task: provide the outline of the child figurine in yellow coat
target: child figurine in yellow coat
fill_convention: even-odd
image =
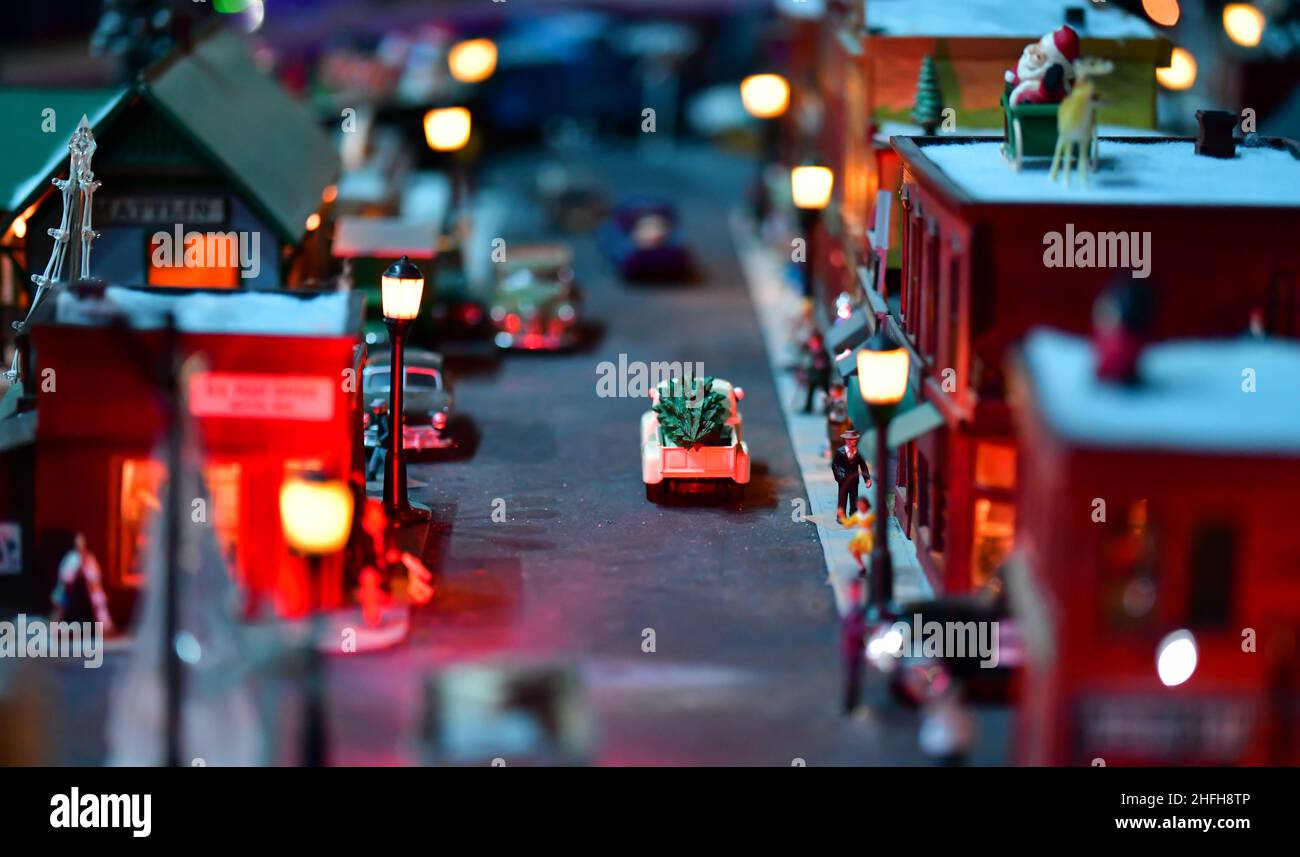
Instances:
[[[863,556],[870,554],[874,547],[874,534],[875,516],[870,510],[870,503],[864,496],[857,499],[857,507],[854,514],[847,517],[840,513],[839,522],[846,528],[857,528],[849,543],[849,550],[859,566],[859,576],[865,576],[866,570]]]

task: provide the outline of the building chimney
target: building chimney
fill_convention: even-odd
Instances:
[[[1235,142],[1233,134],[1237,123],[1237,115],[1228,111],[1214,110],[1197,110],[1196,117],[1199,125],[1195,150],[1198,155],[1220,158],[1235,158]]]

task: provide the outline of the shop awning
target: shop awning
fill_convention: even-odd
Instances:
[[[929,402],[907,404],[905,399],[905,406],[901,406],[890,423],[888,441],[891,448],[897,448],[920,437],[944,424],[944,418],[936,406]],[[854,424],[861,434],[860,448],[869,452],[875,448],[875,432],[870,426],[870,419],[864,408],[863,423],[854,418]],[[856,391],[856,378],[850,393],[860,396]]]
[[[826,333],[826,344],[831,354],[835,355],[846,349],[855,349],[869,337],[874,328],[873,321],[862,308],[858,308],[853,310],[850,316],[832,325]]]

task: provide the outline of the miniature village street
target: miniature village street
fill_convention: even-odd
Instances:
[[[1237,829],[1282,812],[1255,774],[1300,764],[1300,0],[8,0],[0,11],[0,766],[48,769],[1,811],[44,831],[126,826],[160,840],[234,794],[250,822],[328,834],[374,815],[406,819],[467,767],[857,767],[886,828]],[[331,777],[305,777],[274,801],[228,778],[244,768],[409,767],[317,820]],[[919,768],[1074,768],[1069,790],[1033,786],[1031,771],[985,772],[972,790]],[[159,788],[155,767],[228,793]]]

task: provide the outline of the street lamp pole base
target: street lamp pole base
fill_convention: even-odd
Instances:
[[[431,521],[431,510],[422,504],[409,502],[388,510],[389,521],[393,526],[404,527]]]

